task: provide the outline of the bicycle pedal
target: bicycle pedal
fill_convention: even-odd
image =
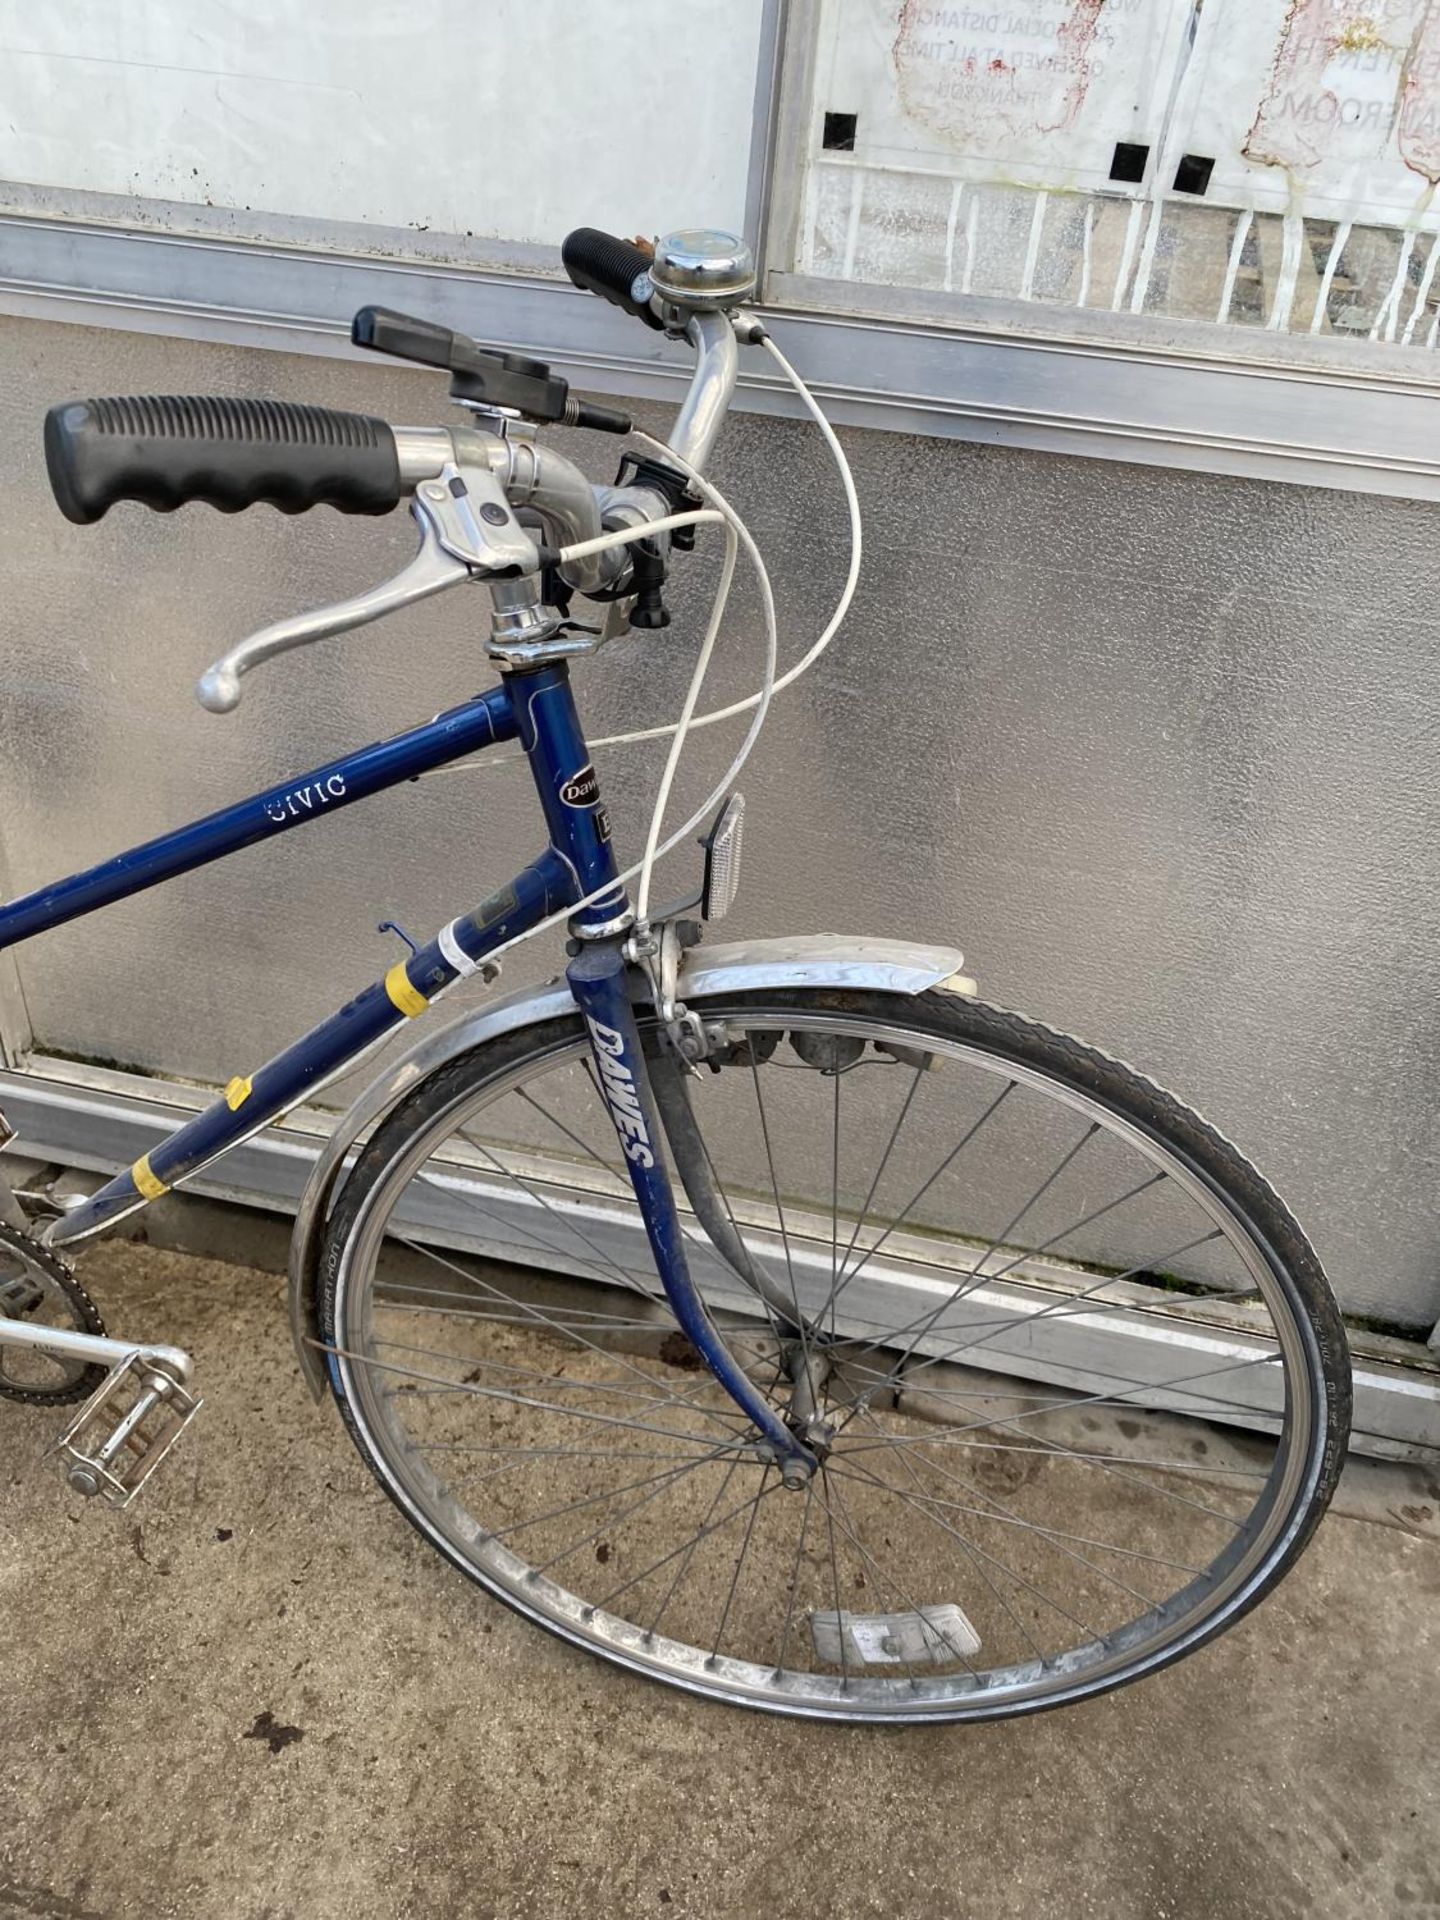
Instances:
[[[13,1318],[25,1318],[42,1304],[45,1297],[43,1288],[28,1276],[24,1274],[0,1281],[0,1313]]]
[[[203,1405],[173,1374],[139,1350],[118,1361],[50,1450],[61,1457],[66,1482],[84,1497],[100,1497],[119,1509],[130,1504]]]
[[[816,1657],[833,1665],[949,1664],[980,1651],[981,1638],[960,1607],[951,1602],[887,1614],[861,1614],[848,1611],[812,1611],[809,1620]]]

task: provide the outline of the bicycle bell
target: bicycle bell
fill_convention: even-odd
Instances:
[[[752,249],[738,236],[716,229],[690,229],[668,234],[659,240],[647,273],[655,291],[666,302],[695,311],[731,308],[753,291],[756,277]]]

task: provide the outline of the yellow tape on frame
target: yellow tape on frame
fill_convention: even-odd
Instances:
[[[384,985],[388,996],[396,1007],[409,1018],[417,1017],[427,1009],[429,1002],[409,981],[405,962],[399,962],[386,974]]]
[[[151,1168],[148,1152],[132,1166],[131,1173],[137,1190],[148,1200],[157,1199],[169,1190],[166,1184],[155,1175]]]

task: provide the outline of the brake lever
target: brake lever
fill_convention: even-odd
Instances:
[[[394,611],[460,583],[537,572],[541,563],[537,545],[515,519],[498,479],[490,470],[446,464],[437,478],[421,482],[412,498],[411,512],[420,529],[420,548],[411,563],[392,579],[340,603],[274,623],[234,645],[200,677],[195,693],[202,707],[216,714],[232,711],[240,701],[242,676],[272,657],[296,647],[374,622]]]

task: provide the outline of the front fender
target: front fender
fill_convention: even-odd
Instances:
[[[317,1400],[324,1397],[328,1378],[319,1347],[318,1273],[325,1228],[345,1162],[361,1137],[379,1123],[425,1078],[452,1060],[505,1033],[568,1013],[574,1005],[567,983],[562,979],[488,1002],[428,1034],[377,1077],[342,1118],[315,1165],[297,1211],[289,1258],[289,1302],[292,1334],[303,1375]],[[752,989],[801,986],[862,988],[911,996],[948,983],[961,992],[974,992],[974,984],[960,974],[964,956],[956,949],[833,935],[813,935],[695,947],[683,956],[679,991],[687,1003]],[[651,989],[639,967],[630,970],[635,999],[648,1001]]]

